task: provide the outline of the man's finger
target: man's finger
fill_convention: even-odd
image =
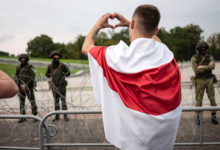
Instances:
[[[113,18],[117,18],[119,21],[121,19],[121,15],[118,13],[116,12],[112,14]]]
[[[111,13],[107,13],[103,16],[106,18],[113,18]]]
[[[120,22],[118,25],[117,23],[114,27],[116,28],[122,26],[122,24]]]
[[[109,24],[108,28],[109,27],[113,29],[114,29],[114,26]]]

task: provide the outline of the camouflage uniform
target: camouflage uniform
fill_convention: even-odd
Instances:
[[[17,66],[16,71],[15,77],[16,81],[17,84],[19,88],[19,92],[20,108],[20,114],[26,114],[25,109],[25,100],[26,96],[27,96],[31,104],[32,112],[33,115],[37,115],[37,104],[36,106],[34,91],[33,91],[35,84],[35,74],[33,66],[29,64],[28,63],[29,58],[28,57],[26,54],[23,54],[19,56],[19,60],[20,62],[22,58],[24,58],[26,59],[26,63],[23,64],[22,61],[20,66]],[[25,84],[27,89],[26,91],[22,90],[21,85],[24,84]],[[23,118],[23,121],[21,119],[20,122],[21,122],[25,121]]]
[[[195,73],[195,84],[196,102],[196,106],[202,106],[203,95],[204,95],[205,90],[210,101],[210,105],[212,106],[216,106],[215,97],[215,93],[212,75],[212,71],[215,67],[215,64],[212,56],[205,53],[202,54],[199,52],[191,58],[192,67]],[[197,49],[204,48],[208,49],[208,44],[204,42],[197,44]],[[216,111],[212,111],[212,114],[216,115]],[[199,66],[202,66],[202,68],[199,68]],[[199,113],[200,112],[197,112],[197,116]],[[199,122],[198,124],[200,124],[200,119]],[[211,62],[213,63],[210,63]]]
[[[65,64],[61,63],[58,60],[56,65],[55,65],[53,60],[53,63],[49,65],[46,72],[46,75],[49,79],[51,76],[51,81],[49,81],[49,84],[52,90],[53,95],[55,102],[55,110],[60,110],[59,98],[60,100],[61,98],[62,106],[62,110],[67,110],[66,99],[66,90],[67,82],[65,79],[65,77],[70,75],[70,72],[68,68]],[[57,51],[53,51],[51,55],[51,57],[52,59],[54,55],[57,55],[62,56]],[[59,120],[58,114],[56,117],[57,117],[56,120]],[[64,118],[66,118],[66,115],[64,115]]]

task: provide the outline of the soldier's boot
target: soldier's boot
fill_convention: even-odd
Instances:
[[[216,118],[216,113],[212,113],[211,120],[212,123],[214,124],[218,124],[219,123]]]
[[[64,119],[65,121],[69,121],[69,117],[68,119],[67,114],[64,114]]]
[[[200,125],[200,120],[199,115],[197,115],[196,124],[196,125]]]
[[[33,119],[33,123],[35,123],[39,121],[37,119]],[[32,114],[36,116],[38,114],[37,111]]]
[[[57,113],[55,117],[52,121],[54,122],[60,120],[60,118],[58,114]]]
[[[18,123],[22,123],[26,121],[26,119],[24,118],[22,118],[18,120]]]

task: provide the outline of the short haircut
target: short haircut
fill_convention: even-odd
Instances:
[[[132,17],[137,19],[137,24],[138,30],[142,33],[146,35],[151,36],[153,35],[155,31],[158,26],[160,19],[160,13],[156,6],[150,5],[142,5],[138,7],[137,7]]]

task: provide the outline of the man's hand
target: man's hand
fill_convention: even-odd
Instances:
[[[5,98],[9,98],[15,96],[18,91],[18,88],[15,82],[4,72],[0,69],[0,99]]]
[[[121,27],[129,27],[130,23],[125,17],[120,14],[116,12],[113,14],[112,15],[113,20],[115,18],[117,18],[119,21],[119,23],[114,26],[114,28]]]
[[[104,14],[101,18],[100,17],[96,23],[90,31],[86,37],[86,38],[82,47],[82,53],[86,55],[88,55],[89,50],[93,47],[94,47],[95,41],[95,40],[100,29],[106,28],[109,27],[115,29],[113,28],[122,27],[128,27],[130,23],[130,22],[121,15],[117,13],[112,14],[108,13],[106,14]],[[116,26],[111,25],[108,23],[108,19],[113,19],[116,18],[120,21],[119,24],[115,25]]]
[[[200,68],[205,68],[205,66],[201,65],[196,68],[202,69]],[[209,64],[209,66],[213,65],[215,63],[211,61]]]
[[[113,14],[108,13],[106,14],[105,14],[100,18],[99,19],[94,26],[95,29],[100,29],[110,27],[110,28],[114,28],[114,26],[109,24],[108,21],[108,19],[114,19],[112,15]]]
[[[82,47],[82,53],[86,55],[88,55],[89,50],[93,47],[94,47],[95,41],[95,40],[100,29],[110,27],[110,28],[114,28],[114,26],[109,24],[108,21],[108,19],[113,19],[112,14],[108,13],[106,14],[105,14],[100,18],[98,20],[91,30],[90,31],[86,37],[84,43]]]
[[[25,91],[27,90],[27,88],[25,84],[22,84],[21,87],[22,90]]]
[[[196,68],[200,69],[205,67],[201,65]]]
[[[110,14],[110,13],[105,14],[96,22],[95,27],[96,29],[100,29],[109,27],[114,29],[118,27],[129,27],[130,22],[123,16],[120,14],[116,12],[114,14]],[[114,26],[108,23],[108,19],[115,19],[115,18],[119,20],[119,23]]]
[[[209,65],[213,65],[215,63],[211,61],[209,64]]]

